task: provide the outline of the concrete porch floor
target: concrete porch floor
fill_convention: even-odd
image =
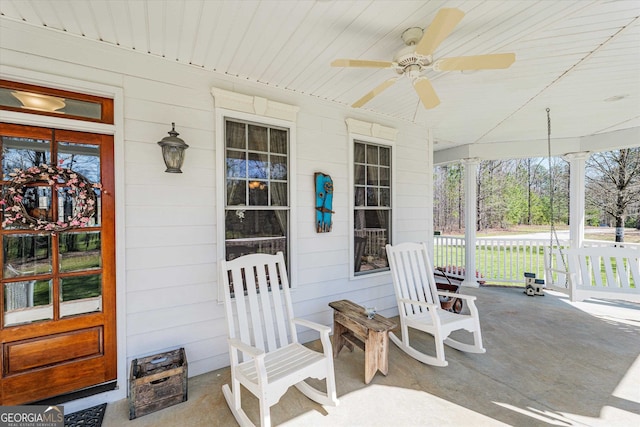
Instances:
[[[626,302],[597,300],[573,303],[561,294],[550,292],[545,296],[528,297],[518,288],[484,287],[478,289],[463,289],[463,293],[476,295],[486,354],[467,354],[445,347],[449,367],[439,368],[425,365],[410,357],[390,342],[389,371],[386,377],[378,373],[369,385],[364,384],[364,357],[362,351],[344,349],[334,361],[339,407],[323,407],[311,401],[292,387],[271,410],[273,424],[292,426],[531,426],[549,425],[570,426],[640,426],[640,305]],[[230,380],[229,368],[225,368],[189,379],[188,401],[130,421],[127,399],[107,405],[103,427],[180,426],[232,426],[237,425],[222,395],[221,387]],[[242,399],[251,420],[258,421],[258,401],[247,393]],[[421,344],[426,352],[434,351],[433,339],[415,334],[413,345]],[[319,341],[309,344],[319,349]]]

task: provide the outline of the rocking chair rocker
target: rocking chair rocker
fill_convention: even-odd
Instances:
[[[323,405],[338,405],[334,373],[332,347],[329,335],[332,328],[294,317],[283,253],[278,251],[277,255],[253,254],[242,256],[231,261],[222,261],[229,349],[231,367],[231,388],[227,383],[223,387],[223,393],[228,405],[240,426],[254,425],[241,406],[241,384],[259,399],[261,427],[271,426],[270,407],[277,403],[285,392],[293,385],[311,399]],[[319,331],[324,353],[315,351],[299,343],[297,338],[296,325]],[[321,392],[305,382],[306,378],[325,379],[327,392]]]
[[[403,243],[394,246],[386,245],[386,249],[393,280],[399,312],[401,334],[402,340],[392,333],[388,334],[394,344],[411,356],[426,364],[443,367],[448,365],[444,352],[444,344],[459,350],[474,353],[485,353],[482,343],[478,312],[475,303],[475,296],[451,293],[437,289],[433,268],[425,243]],[[409,327],[431,334],[435,338],[436,357],[424,353],[411,346],[409,338]],[[465,315],[443,310],[438,297],[464,298],[471,314]],[[465,329],[473,334],[474,345],[467,344],[448,338],[451,333],[460,329]]]

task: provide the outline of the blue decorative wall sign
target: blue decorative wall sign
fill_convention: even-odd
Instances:
[[[331,231],[332,225],[332,214],[335,212],[332,210],[333,190],[333,182],[331,176],[318,172],[315,175],[316,199],[316,231],[319,233]]]

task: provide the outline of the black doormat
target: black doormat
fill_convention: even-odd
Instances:
[[[107,403],[99,405],[69,414],[64,416],[64,427],[101,427],[107,405]]]

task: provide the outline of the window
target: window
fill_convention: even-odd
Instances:
[[[0,80],[0,110],[4,110],[56,117],[61,117],[85,121],[110,124],[114,124],[114,113],[113,100],[96,96],[43,87],[29,84]]]
[[[225,144],[225,245],[226,259],[230,260],[249,253],[263,253],[274,254],[281,250],[287,258],[289,229],[289,129],[226,118],[224,122],[225,132],[224,140]]]
[[[388,270],[388,265],[385,249],[385,245],[390,242],[391,228],[391,147],[362,141],[354,140],[354,269],[355,275]]]

